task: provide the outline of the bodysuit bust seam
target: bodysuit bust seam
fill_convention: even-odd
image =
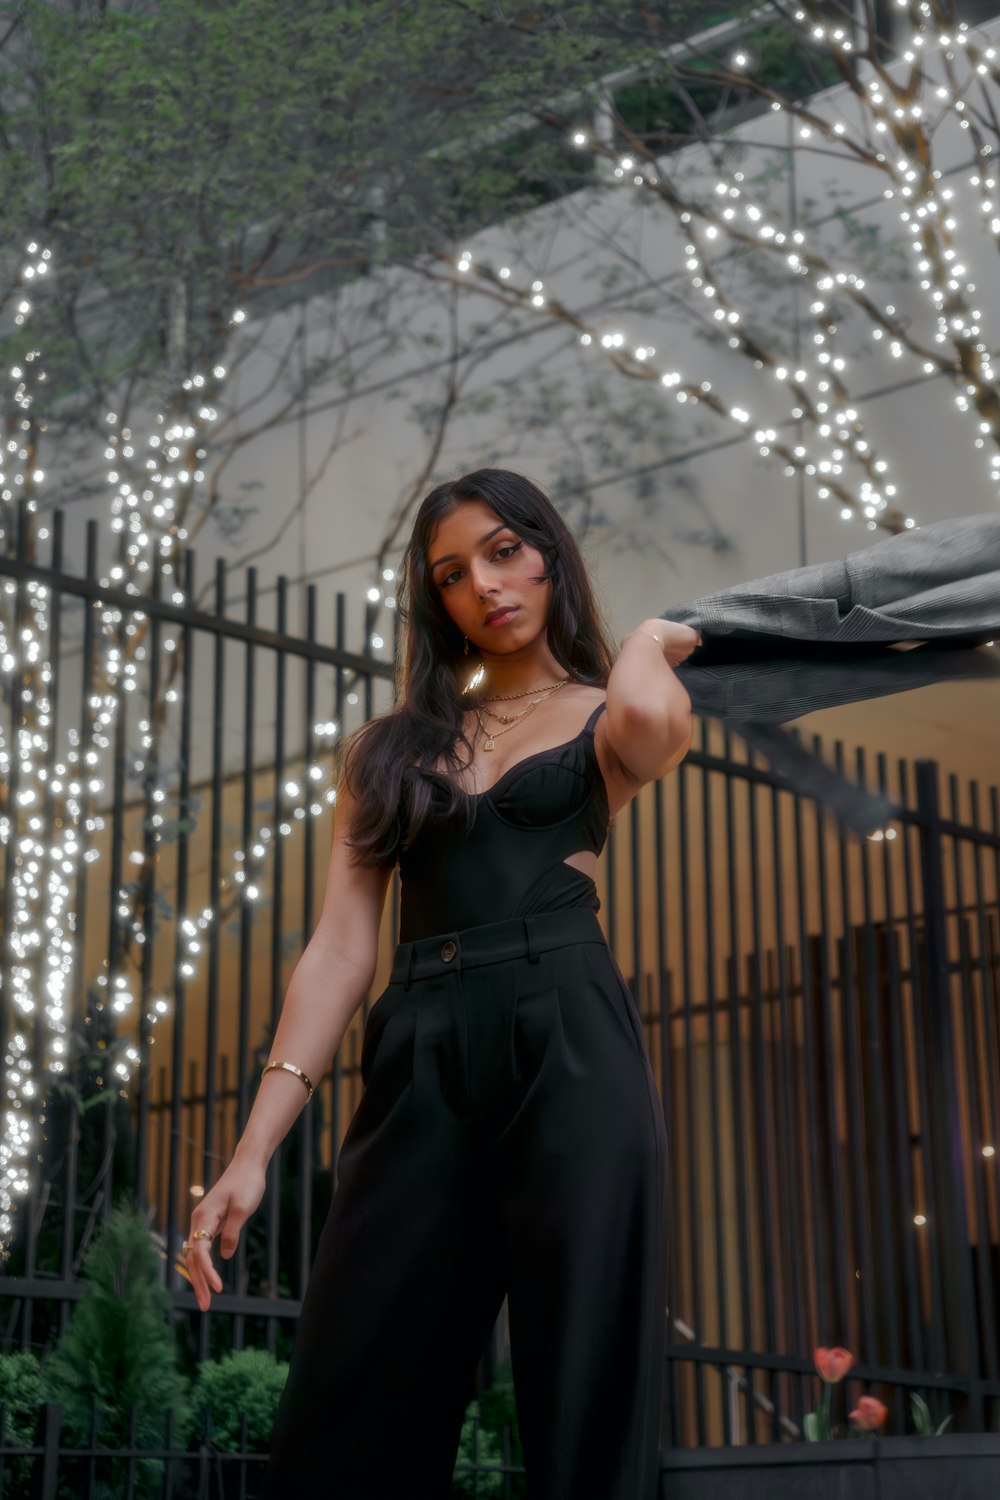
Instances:
[[[467,792],[462,788],[458,788],[464,796],[477,803],[488,798],[513,771],[523,768],[541,756],[569,750],[588,737],[593,741],[597,718],[601,709],[606,709],[606,698],[594,707],[585,723],[576,735],[558,745],[543,748],[524,757],[513,765],[508,767],[491,786],[480,792]],[[447,777],[429,768],[410,766],[406,770],[417,771],[422,770],[426,774],[447,783]]]
[[[530,825],[512,823],[494,806],[487,802],[486,805],[494,815],[504,826],[522,831],[543,833],[559,828],[573,820],[579,818],[588,811],[593,800],[600,790],[599,783],[595,779],[589,789],[586,800],[562,819],[534,827]],[[587,781],[586,773],[567,766],[582,780]],[[600,769],[598,764],[598,775],[600,775]]]

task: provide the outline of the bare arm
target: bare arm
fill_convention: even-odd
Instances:
[[[316,1086],[326,1071],[373,980],[375,967],[360,962],[358,956],[318,929],[302,954],[288,985],[269,1058],[296,1064]],[[286,1070],[270,1070],[262,1079],[254,1104],[234,1154],[257,1161],[264,1168],[307,1102],[307,1092],[302,1080]]]
[[[341,792],[322,915],[289,981],[269,1059],[295,1063],[316,1086],[342,1042],[346,1030],[373,983],[377,960],[378,931],[392,868],[371,869],[348,865],[344,833],[347,793]],[[236,1153],[266,1166],[277,1145],[282,1141],[308,1099],[303,1082],[288,1071],[274,1069],[264,1076]]]
[[[369,868],[351,864],[347,842],[354,801],[342,785],[338,797],[332,850],[321,916],[288,984],[270,1058],[294,1063],[317,1085],[372,983],[377,963],[378,934],[392,867]],[[227,1258],[234,1254],[243,1224],[257,1208],[263,1196],[267,1163],[308,1100],[303,1081],[285,1070],[274,1069],[262,1079],[254,1104],[229,1166],[191,1215],[191,1236],[199,1229],[221,1237],[221,1252]],[[211,1241],[189,1239],[185,1265],[202,1312],[208,1309],[211,1291],[222,1292],[222,1282],[211,1260]]]
[[[642,784],[667,774],[686,756],[693,735],[690,696],[673,669],[688,657],[700,640],[698,632],[685,625],[657,618],[644,621],[625,637],[607,683],[606,695],[609,743],[624,766]]]

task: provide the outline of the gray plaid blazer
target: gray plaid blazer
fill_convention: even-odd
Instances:
[[[822,800],[849,826],[864,834],[886,823],[896,810],[890,799],[849,782],[810,753],[780,725],[820,709],[873,698],[947,679],[1000,677],[1000,657],[975,648],[1000,637],[1000,512],[934,523],[883,540],[836,561],[789,570],[665,609],[660,616],[698,628],[704,642],[678,670],[696,713],[726,721],[763,754],[793,791]]]

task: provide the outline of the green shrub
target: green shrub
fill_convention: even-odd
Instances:
[[[502,1455],[502,1434],[505,1426],[509,1432],[509,1461],[512,1466],[523,1467],[524,1461],[518,1423],[511,1363],[507,1362],[496,1370],[491,1388],[480,1392],[478,1399],[481,1424],[484,1430],[494,1435]],[[525,1474],[511,1474],[510,1479],[510,1494],[513,1500],[521,1500],[527,1493]]]
[[[502,1494],[503,1476],[499,1466],[503,1460],[499,1439],[482,1425],[478,1400],[473,1400],[466,1409],[452,1482],[452,1495],[480,1497],[484,1500]],[[496,1465],[496,1470],[475,1473],[470,1469],[459,1469],[463,1464]]]
[[[173,1444],[183,1446],[189,1422],[185,1378],[176,1370],[169,1295],[159,1280],[158,1260],[143,1218],[133,1210],[120,1207],[112,1212],[87,1251],[81,1272],[88,1286],[72,1317],[69,1328],[53,1352],[42,1374],[46,1399],[58,1402],[63,1410],[63,1442],[85,1445],[90,1441],[92,1403],[98,1412],[98,1445],[113,1448],[129,1445],[131,1407],[136,1409],[135,1443],[139,1447],[163,1446],[167,1410],[174,1411]],[[139,1497],[161,1493],[163,1461],[145,1459],[134,1463],[134,1494]],[[125,1488],[126,1460],[100,1460],[98,1495],[118,1496]]]
[[[246,1452],[267,1452],[276,1411],[287,1378],[289,1366],[265,1350],[246,1349],[233,1352],[218,1360],[205,1360],[199,1368],[192,1397],[193,1438],[200,1442],[204,1433],[206,1412],[211,1416],[212,1442],[222,1452],[241,1452],[241,1417],[245,1412],[247,1420]]]
[[[32,1352],[0,1355],[0,1406],[4,1408],[3,1435],[5,1443],[29,1445],[35,1441],[39,1411],[43,1398],[39,1361]],[[20,1493],[28,1478],[32,1461],[28,1456],[4,1457],[4,1488],[12,1494]]]

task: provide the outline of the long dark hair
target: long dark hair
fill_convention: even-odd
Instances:
[[[546,564],[541,578],[553,583],[546,638],[553,656],[576,683],[605,686],[616,654],[594,597],[591,581],[577,544],[549,497],[527,477],[505,469],[481,469],[434,487],[420,504],[397,579],[397,605],[402,626],[402,652],[396,664],[395,709],[362,725],[340,748],[340,781],[357,801],[349,843],[356,854],[351,863],[369,865],[391,862],[412,843],[430,810],[434,781],[450,789],[446,816],[461,810],[469,821],[474,814],[473,801],[453,776],[428,770],[440,761],[457,773],[473,761],[474,748],[463,729],[464,710],[461,696],[475,666],[475,657],[464,655],[464,637],[447,613],[427,569],[427,550],[438,522],[464,502],[483,500],[507,526],[542,554]],[[416,769],[404,784],[404,769],[410,765]],[[458,743],[465,745],[467,759],[459,759]]]

